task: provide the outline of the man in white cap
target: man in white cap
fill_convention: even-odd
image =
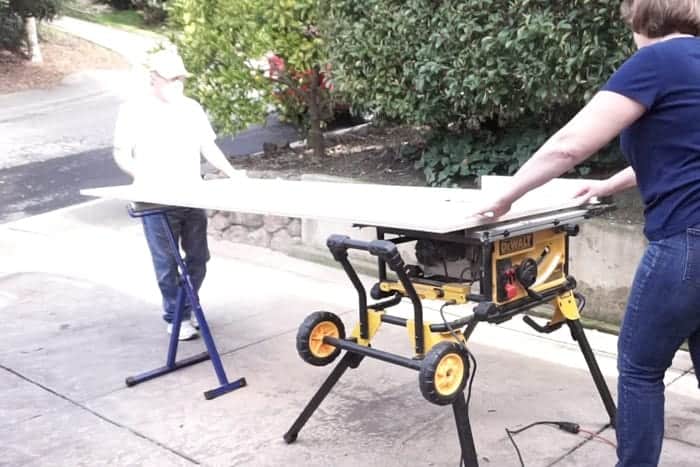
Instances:
[[[150,73],[150,93],[138,99],[134,99],[122,105],[117,121],[114,139],[114,158],[119,167],[134,178],[134,184],[151,186],[174,185],[184,187],[201,182],[201,155],[229,177],[241,177],[245,172],[234,170],[214,141],[216,136],[201,106],[183,94],[185,78],[189,75],[179,55],[175,51],[164,50],[151,55],[148,66]],[[168,211],[167,216],[172,230],[185,255],[185,263],[196,291],[200,288],[206,273],[206,263],[209,258],[207,242],[207,218],[204,210],[178,207]],[[167,330],[171,334],[180,280],[177,265],[169,246],[166,228],[158,217],[142,217],[146,238],[152,257],[157,280],[163,298],[164,320],[168,323]],[[196,338],[198,326],[187,302],[179,335],[180,341]]]

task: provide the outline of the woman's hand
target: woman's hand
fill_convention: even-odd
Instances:
[[[505,214],[510,211],[513,201],[502,197],[491,199],[478,206],[475,210],[471,212],[470,217],[477,216],[493,218],[497,218]]]
[[[575,194],[574,198],[583,204],[589,202],[592,198],[599,197],[609,196],[613,191],[608,178],[608,180],[591,181],[582,186]]]
[[[627,167],[613,176],[607,179],[598,181],[591,181],[579,189],[573,199],[580,200],[582,204],[589,201],[593,197],[600,197],[609,196],[626,189],[634,187],[637,183],[635,173],[632,167]]]

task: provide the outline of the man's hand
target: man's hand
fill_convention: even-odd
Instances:
[[[217,145],[214,140],[203,142],[200,150],[205,159],[220,171],[230,178],[236,179],[247,178],[245,170],[235,170],[233,167]]]

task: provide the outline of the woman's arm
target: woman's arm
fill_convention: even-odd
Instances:
[[[512,203],[529,191],[565,173],[606,145],[624,129],[641,117],[647,109],[634,100],[613,92],[601,91],[573,118],[555,134],[525,163],[513,177],[512,183],[505,192],[476,210],[476,214],[500,216],[509,211]]]

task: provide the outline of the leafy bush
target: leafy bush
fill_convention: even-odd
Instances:
[[[631,40],[619,16],[618,3],[605,0],[572,0],[565,2],[552,2],[548,0],[365,0],[336,0],[330,3],[326,28],[335,80],[341,90],[376,114],[408,123],[423,124],[439,127],[454,125],[467,128],[498,128],[519,122],[524,116],[544,125],[559,123],[584,103],[629,52]]]
[[[52,19],[59,14],[63,6],[63,0],[9,0],[10,9],[21,17],[33,17],[40,21]]]
[[[135,3],[131,0],[105,0],[105,2],[111,6],[116,10],[127,10],[135,8]]]
[[[466,178],[497,173],[508,174],[514,173],[518,168],[546,138],[541,132],[531,131],[524,134],[508,134],[498,138],[491,136],[485,136],[477,137],[470,133],[464,134],[455,134],[440,132],[433,135],[427,142],[427,148],[414,166],[418,169],[422,169],[429,185],[448,185],[461,178]]]
[[[325,26],[336,85],[352,102],[361,103],[365,110],[385,119],[432,127],[436,132],[416,166],[424,170],[430,184],[449,184],[460,178],[490,173],[511,174],[528,158],[555,128],[567,120],[587,101],[631,50],[631,37],[619,17],[619,3],[605,0],[572,0],[565,2],[542,0],[364,0],[336,0],[330,4]],[[593,165],[599,168],[614,166],[617,150],[608,147]],[[592,169],[590,165],[579,169],[582,174]]]
[[[333,105],[331,93],[333,87],[325,72],[312,69],[301,71],[290,69],[282,58],[273,54],[268,57],[269,71],[269,78],[273,81],[272,92],[273,101],[279,109],[282,120],[290,122],[300,128],[307,128],[311,127],[310,102],[314,97],[310,87],[315,86],[315,97],[317,101],[318,118],[322,123],[333,119]]]
[[[127,9],[132,8],[140,11],[139,13],[143,19],[144,24],[154,26],[161,25],[167,21],[167,0],[109,0],[116,9],[121,9],[113,5],[113,2],[123,2],[128,5]]]
[[[167,17],[166,2],[163,0],[147,0],[141,8],[145,25],[158,25],[162,24],[166,21]]]
[[[20,16],[10,9],[9,0],[0,0],[0,49],[4,50],[8,50],[15,53],[20,53],[23,43],[25,34],[22,20]]]
[[[488,132],[475,132],[457,133],[436,131],[428,138],[425,150],[419,153],[414,168],[423,170],[427,183],[436,186],[446,186],[454,184],[462,179],[471,179],[483,175],[512,175],[546,140],[549,135],[545,130],[528,128],[509,128],[496,133]],[[578,176],[586,176],[595,171],[595,175],[608,173],[622,167],[623,160],[620,156],[616,145],[611,145],[600,152],[595,159],[590,160],[574,169]]]
[[[322,40],[317,26],[320,15],[320,0],[171,0],[168,9],[172,25],[181,32],[174,39],[193,75],[191,91],[211,113],[220,129],[231,132],[241,129],[251,123],[262,121],[268,108],[274,104],[285,106],[283,113],[290,115],[308,111],[308,118],[299,118],[308,123],[309,139],[318,156],[323,147],[320,129],[323,125],[324,89],[322,82],[322,70],[326,63]],[[270,75],[265,55],[272,53],[283,61],[285,68],[274,76]],[[290,97],[275,100],[273,95]],[[294,98],[287,93],[288,89],[294,94]]]
[[[275,84],[285,87],[301,98],[301,104],[296,112],[303,111],[299,116],[298,121],[306,131],[309,145],[313,148],[316,158],[324,154],[324,140],[322,132],[325,122],[331,118],[329,87],[324,85],[325,77],[322,69],[326,63],[324,44],[319,28],[322,15],[321,0],[261,0],[265,4],[264,21],[271,40],[271,50],[286,62],[286,68],[280,75]],[[296,109],[288,107],[282,112],[288,115]]]
[[[188,81],[188,91],[207,109],[219,130],[232,133],[242,129],[252,122],[263,121],[269,100],[264,84],[264,76],[249,59],[263,57],[268,42],[260,27],[261,21],[260,10],[257,0],[173,0],[168,3],[168,18],[174,29],[180,32],[173,38],[192,76]]]
[[[52,19],[61,12],[63,5],[63,0],[0,0],[0,49],[10,50],[15,53],[21,54],[25,45],[29,43],[27,40],[27,32],[24,25],[23,19],[32,17],[39,21],[48,20]]]

